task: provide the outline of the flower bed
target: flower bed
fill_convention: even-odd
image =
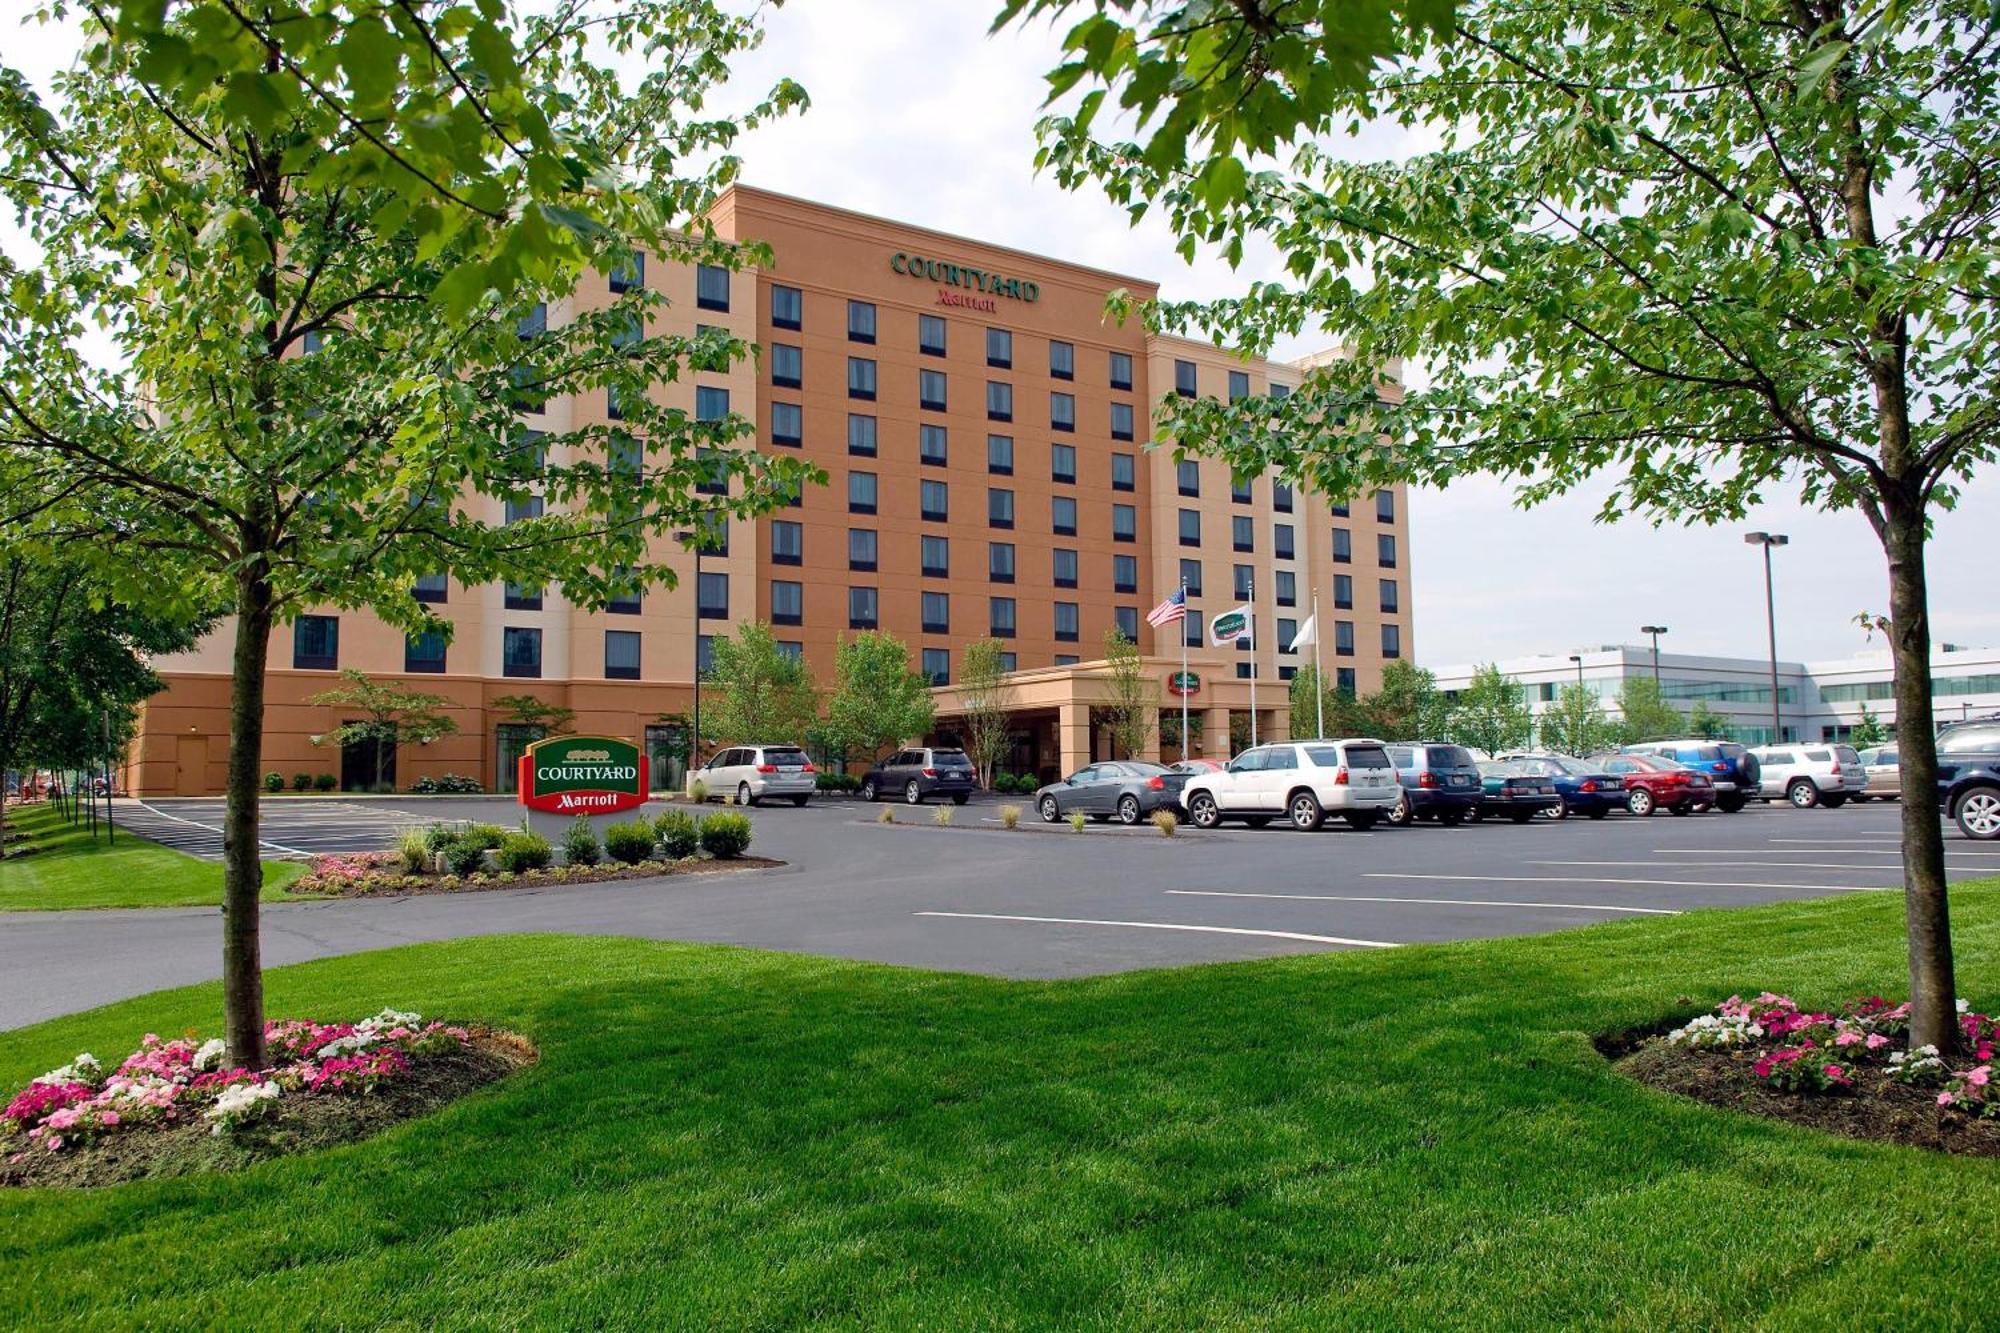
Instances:
[[[33,1080],[0,1110],[0,1185],[98,1185],[138,1178],[236,1166],[269,1156],[363,1136],[389,1123],[424,1112],[533,1060],[533,1050],[517,1037],[388,1010],[353,1024],[281,1019],[265,1024],[269,1066],[256,1070],[230,1066],[223,1041],[146,1034],[139,1047],[109,1072],[89,1052]]]
[[[1765,991],[1749,1001],[1734,995],[1707,1014],[1636,1044],[1626,1041],[1600,1043],[1625,1072],[1648,1084],[1718,1105],[1807,1124],[1854,1137],[1882,1139],[1959,1153],[2000,1157],[2000,1087],[1995,1086],[1994,1056],[2000,1041],[2000,1021],[1959,1001],[1960,1049],[1946,1058],[1934,1046],[1907,1047],[1909,1005],[1869,996],[1826,1010],[1807,1010],[1787,996]]]
[[[408,871],[402,858],[392,852],[315,856],[309,860],[307,874],[286,888],[292,895],[353,896],[388,896],[417,893],[476,891],[501,888],[579,884],[603,881],[671,876],[713,871],[762,869],[783,865],[782,861],[759,857],[651,859],[632,864],[608,862],[591,865],[568,865],[521,871],[476,871],[466,875]]]

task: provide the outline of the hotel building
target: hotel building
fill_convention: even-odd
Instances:
[[[896,634],[937,687],[940,737],[954,735],[955,673],[967,644],[993,635],[1005,642],[1016,670],[1008,694],[1019,732],[1009,768],[1053,773],[1103,755],[1090,705],[1105,701],[1101,645],[1114,626],[1136,641],[1160,680],[1163,713],[1180,714],[1176,683],[1185,634],[1194,754],[1227,755],[1253,709],[1260,739],[1285,735],[1288,679],[1312,651],[1286,649],[1318,595],[1323,666],[1360,693],[1376,686],[1384,660],[1411,654],[1410,554],[1404,492],[1325,498],[1270,476],[1234,479],[1222,463],[1146,446],[1155,406],[1167,394],[1227,397],[1288,392],[1305,371],[1107,320],[1103,302],[1115,288],[1150,299],[1155,283],[737,185],[720,198],[711,216],[722,237],[769,244],[775,263],[752,273],[644,264],[636,275],[667,298],[649,333],[717,326],[762,347],[758,359],[656,387],[660,402],[705,414],[732,409],[757,421],[757,449],[796,452],[828,474],[792,507],[730,524],[722,546],[696,559],[663,536],[679,584],[594,612],[535,589],[438,581],[415,591],[454,624],[449,646],[409,638],[365,612],[318,610],[273,633],[263,770],[282,774],[334,772],[349,787],[372,781],[376,756],[314,743],[347,718],[310,700],[350,667],[447,697],[459,734],[386,757],[396,786],[452,772],[507,791],[527,731],[497,699],[524,694],[575,710],[577,731],[628,736],[653,750],[656,786],[678,783],[676,715],[686,715],[712,640],[746,619],[766,620],[828,686],[841,637],[868,628]],[[227,752],[228,625],[190,651],[155,663],[168,687],[146,704],[124,778],[138,794],[220,791]],[[1248,600],[1256,607],[1255,648],[1209,648],[1199,637],[1211,616]],[[559,429],[608,416],[605,400],[557,399],[523,423]],[[597,279],[545,313],[551,322],[612,301],[619,282]],[[1184,624],[1151,629],[1145,613],[1186,579],[1190,614]]]

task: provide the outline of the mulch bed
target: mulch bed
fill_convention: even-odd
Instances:
[[[485,872],[479,878],[432,875],[387,877],[382,880],[351,880],[340,883],[298,881],[287,887],[287,893],[299,897],[330,898],[384,898],[429,894],[458,894],[501,889],[562,888],[610,881],[700,875],[711,873],[771,869],[789,864],[783,860],[752,856],[740,856],[735,858],[645,862],[637,865],[601,864],[573,877],[559,878],[545,873],[504,876],[499,872]]]
[[[403,1121],[420,1117],[536,1062],[536,1048],[516,1034],[471,1025],[472,1044],[466,1049],[423,1057],[402,1074],[366,1094],[315,1096],[282,1101],[270,1119],[223,1135],[212,1134],[210,1122],[198,1114],[176,1124],[102,1136],[85,1145],[55,1153],[0,1139],[0,1187],[91,1188],[142,1179],[238,1170],[266,1161],[365,1139]]]

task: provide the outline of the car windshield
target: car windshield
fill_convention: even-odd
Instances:
[[[764,750],[765,763],[782,766],[804,766],[809,760],[804,751],[795,747],[791,748],[772,747]]]
[[[1982,724],[1968,726],[1962,725],[1944,732],[1938,739],[1938,752],[1942,755],[1959,755],[1991,752],[2000,750],[2000,724]]]
[[[1387,752],[1395,768],[1411,768],[1414,763],[1414,752],[1411,747],[1403,746],[1389,747]]]
[[[1153,776],[1176,771],[1160,764],[1148,761],[1121,761],[1121,767],[1129,773],[1145,776]]]
[[[1834,754],[1842,764],[1857,764],[1861,762],[1858,753],[1851,746],[1835,746]]]
[[[952,749],[938,749],[932,751],[932,765],[936,767],[970,767],[970,760],[962,750]]]
[[[1388,754],[1381,746],[1372,744],[1355,744],[1346,747],[1347,761],[1351,767],[1359,769],[1386,769],[1392,767]]]
[[[1475,762],[1470,752],[1463,747],[1455,746],[1427,746],[1427,761],[1432,768],[1465,767],[1473,766]]]

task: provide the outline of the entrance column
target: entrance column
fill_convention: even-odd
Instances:
[[[1144,742],[1136,758],[1155,763],[1162,762],[1162,747],[1159,723],[1160,717],[1156,710]]]
[[[1290,712],[1289,707],[1265,711],[1260,718],[1260,740],[1268,742],[1282,742],[1290,739]]]
[[[1232,757],[1230,734],[1231,709],[1225,708],[1208,708],[1202,712],[1202,757],[1223,762]]]
[[[1059,704],[1056,739],[1061,775],[1067,775],[1089,765],[1093,759],[1090,753],[1090,709],[1088,704],[1072,702]]]

